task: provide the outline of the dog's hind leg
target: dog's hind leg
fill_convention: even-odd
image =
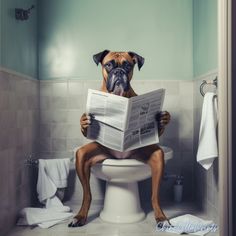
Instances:
[[[161,148],[157,145],[151,145],[140,149],[140,154],[143,154],[143,156],[140,156],[139,160],[146,162],[150,167],[151,168],[152,180],[152,192],[151,199],[152,205],[154,212],[155,218],[157,222],[166,220],[168,221],[167,217],[165,215],[160,206],[160,201],[159,197],[160,187],[161,180],[163,175],[165,161],[164,163],[164,154]]]
[[[103,147],[99,144],[95,142],[85,145],[76,151],[76,170],[82,186],[83,190],[83,196],[82,205],[78,213],[74,218],[72,222],[67,226],[72,227],[79,227],[85,225],[92,198],[90,186],[90,177],[91,167],[97,163],[102,161],[106,159],[107,157],[106,153]]]

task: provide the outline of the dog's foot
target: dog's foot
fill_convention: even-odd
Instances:
[[[156,217],[155,219],[157,223],[167,221],[169,222],[169,219],[167,217],[163,216],[159,217]]]
[[[160,209],[156,211],[155,214],[155,219],[157,223],[158,223],[166,221],[170,224],[169,220],[165,215],[161,209]]]
[[[68,224],[68,227],[80,227],[85,225],[86,223],[87,218],[83,216],[79,216],[81,215],[77,216],[74,218],[73,218],[72,222]]]

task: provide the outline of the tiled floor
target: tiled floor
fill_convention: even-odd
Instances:
[[[88,220],[88,224],[82,227],[78,228],[68,228],[67,225],[70,222],[68,221],[62,224],[57,225],[48,229],[42,229],[38,227],[15,227],[7,236],[155,236],[172,236],[177,234],[173,234],[162,232],[157,232],[155,229],[155,221],[153,216],[153,212],[148,212],[145,220],[141,222],[132,224],[114,224],[103,222],[99,217],[99,207],[94,207],[90,211]],[[179,204],[167,207],[163,207],[166,214],[170,218],[187,213],[196,215],[204,219],[206,219],[202,213],[193,208],[193,204]],[[207,234],[207,236],[218,236],[218,231],[216,232]],[[72,209],[78,209],[78,206],[71,206]]]

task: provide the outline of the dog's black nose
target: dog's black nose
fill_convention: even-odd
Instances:
[[[115,82],[115,85],[120,86],[121,83],[120,80],[117,80],[116,84]]]

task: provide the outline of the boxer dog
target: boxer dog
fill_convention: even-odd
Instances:
[[[101,162],[110,157],[119,158],[134,158],[142,161],[148,164],[151,168],[152,180],[152,188],[151,201],[154,212],[155,218],[157,222],[168,220],[160,207],[159,196],[160,184],[164,168],[164,154],[161,148],[156,144],[143,147],[127,152],[121,152],[110,149],[96,142],[92,142],[85,145],[78,149],[76,153],[76,170],[83,189],[83,198],[82,205],[78,213],[73,220],[68,226],[71,227],[77,227],[85,225],[92,198],[90,186],[90,171],[92,166],[99,162]],[[102,66],[103,81],[102,82],[101,91],[129,98],[137,95],[129,84],[133,74],[133,69],[136,63],[139,70],[144,65],[144,58],[133,52],[112,52],[105,50],[93,56],[94,61],[98,65],[100,62]],[[159,136],[164,132],[165,125],[169,123],[170,115],[168,112],[162,112],[156,115],[159,129]],[[90,115],[84,113],[81,117],[80,122],[82,135],[83,134],[86,138],[88,126],[92,123],[92,119]]]

